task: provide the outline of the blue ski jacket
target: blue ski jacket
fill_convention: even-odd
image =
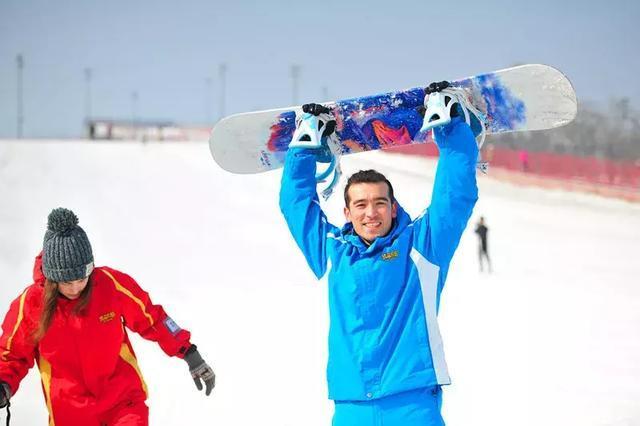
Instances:
[[[414,389],[450,383],[437,318],[440,298],[450,262],[477,199],[475,167],[478,156],[478,149],[470,127],[457,117],[446,127],[435,129],[440,152],[431,203],[424,213],[414,220],[400,207],[389,234],[377,238],[368,247],[355,233],[350,222],[340,229],[329,223],[319,204],[315,179],[316,163],[313,151],[306,149],[290,149],[286,157],[280,192],[280,207],[291,233],[315,275],[321,279],[328,271],[330,325],[328,342],[329,352],[327,371],[329,399],[359,401],[376,399]]]

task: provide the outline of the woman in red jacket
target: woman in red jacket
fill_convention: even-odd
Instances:
[[[160,305],[153,305],[148,294],[128,275],[107,267],[94,267],[91,245],[76,216],[70,210],[59,208],[50,213],[42,251],[36,259],[34,270],[34,283],[25,289],[11,305],[3,323],[0,341],[0,408],[9,405],[9,399],[17,392],[20,382],[36,361],[39,369],[51,426],[124,426],[148,424],[147,390],[125,328],[135,331],[144,338],[157,342],[167,355],[182,358],[186,361],[198,389],[202,389],[202,379],[208,396],[215,385],[215,375],[190,342],[190,332],[177,326]]]

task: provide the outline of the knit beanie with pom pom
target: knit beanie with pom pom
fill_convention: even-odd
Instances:
[[[78,224],[78,219],[72,211],[64,208],[56,208],[49,213],[47,228],[44,238],[43,246],[42,269],[46,278],[55,282],[67,282],[86,278],[90,275],[94,268],[92,249],[88,238],[84,230]]]

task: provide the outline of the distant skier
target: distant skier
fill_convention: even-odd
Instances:
[[[479,238],[478,252],[480,273],[483,271],[483,260],[486,259],[489,274],[492,272],[491,262],[488,252],[488,246],[487,242],[488,228],[485,224],[484,217],[480,217],[479,221],[476,226],[475,231]]]
[[[214,372],[201,357],[195,345],[190,344],[190,332],[180,328],[165,312],[161,306],[152,304],[150,297],[130,276],[109,267],[95,267],[90,241],[72,211],[60,208],[50,212],[42,252],[35,258],[34,280],[11,305],[2,325],[0,341],[0,407],[8,406],[9,400],[30,368],[37,362],[49,415],[49,424],[59,426],[143,426],[148,424],[147,390],[125,327],[136,332],[146,339],[157,342],[165,353],[185,360],[198,389],[202,389],[202,379],[208,396],[216,383]]]
[[[334,129],[327,108],[316,104],[306,104],[302,110],[323,119],[323,126],[309,126],[324,133],[307,139],[309,143],[293,144],[287,152],[280,194],[280,206],[292,235],[318,279],[328,272],[330,325],[327,375],[329,396],[336,403],[332,426],[389,425],[415,426],[444,425],[441,414],[442,386],[450,383],[437,320],[440,297],[451,260],[477,199],[476,166],[478,147],[471,129],[459,115],[448,125],[434,129],[440,153],[431,206],[413,222],[395,199],[391,182],[374,170],[361,171],[350,176],[344,191],[346,224],[341,229],[329,223],[320,206],[316,188],[316,155],[323,147],[312,142],[329,136],[323,129]]]

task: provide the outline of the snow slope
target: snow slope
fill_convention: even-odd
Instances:
[[[97,143],[78,141],[1,141],[0,148],[0,308],[3,312],[30,280],[33,258],[41,247],[48,212],[59,205],[73,209],[91,239],[97,264],[111,266],[131,274],[181,325],[193,332],[193,341],[217,372],[217,387],[209,399],[196,391],[184,362],[166,357],[156,345],[131,335],[150,392],[151,425],[201,424],[232,425],[330,425],[333,404],[326,399],[325,369],[328,314],[325,282],[316,282],[289,235],[277,205],[280,172],[245,176],[225,173],[212,161],[205,143]],[[454,259],[441,305],[440,321],[453,385],[445,388],[444,413],[448,425],[640,425],[640,206],[594,196],[513,186],[480,176],[480,200]],[[345,173],[373,167],[388,175],[404,208],[414,216],[429,204],[435,161],[376,152],[344,157]],[[27,377],[12,402],[12,419],[15,425],[44,425],[47,415],[36,368]],[[479,274],[473,224],[481,214],[487,220],[494,274]],[[341,189],[324,207],[332,223],[343,224]]]

